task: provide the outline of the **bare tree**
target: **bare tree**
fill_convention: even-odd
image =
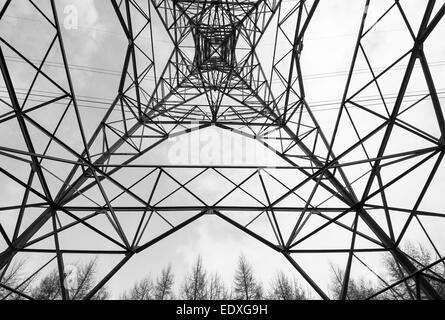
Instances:
[[[270,299],[275,300],[306,300],[307,296],[305,292],[298,284],[296,280],[292,280],[288,277],[281,271],[276,274],[276,276],[272,281],[269,296]]]
[[[434,261],[432,252],[419,243],[416,245],[408,241],[403,248],[403,250],[411,259],[418,269],[421,269],[429,265]],[[441,297],[445,299],[445,263],[441,262],[423,272],[429,276],[423,278],[429,282]],[[417,298],[416,287],[416,277],[412,277],[385,293],[392,299],[399,299],[408,300]],[[402,268],[392,255],[388,254],[384,257],[384,264],[388,273],[388,276],[391,283],[402,280],[409,276],[407,272]],[[438,279],[436,281],[431,279]]]
[[[24,263],[23,261],[19,261],[13,263],[6,268],[0,271],[0,283],[4,286],[0,286],[0,300],[21,300],[25,298],[24,295],[29,295],[29,288],[32,281],[32,277],[24,278],[23,271]],[[16,291],[25,294],[21,295],[9,289],[12,289]]]
[[[374,284],[371,282],[367,282],[363,279],[350,279],[348,285],[346,299],[353,300],[367,299],[388,286],[392,283],[398,282],[404,280],[402,283],[383,292],[372,299],[390,299],[413,300],[417,298],[416,282],[416,278],[409,275],[406,271],[394,258],[391,254],[386,254],[383,259],[384,266],[387,280],[384,280],[385,276],[380,277],[380,283]],[[402,249],[405,253],[412,261],[417,268],[421,269],[429,265],[434,261],[433,257],[433,253],[420,244],[407,243]],[[445,298],[445,263],[439,263],[423,272],[425,281],[428,281],[441,297]],[[331,286],[331,290],[335,298],[341,298],[344,275],[344,271],[338,268],[331,266],[333,273],[333,278]]]
[[[218,273],[214,273],[210,278],[208,288],[208,299],[211,300],[226,300],[230,299],[230,295],[226,286]]]
[[[154,290],[154,294],[155,300],[170,300],[174,299],[173,287],[174,283],[174,276],[172,270],[171,265],[168,265],[167,267],[163,269],[161,275],[157,278],[156,283]]]
[[[121,300],[153,300],[155,297],[155,287],[153,282],[151,278],[150,277],[146,277],[137,283],[130,289],[128,293],[126,292],[121,296]]]
[[[365,281],[363,278],[357,279],[350,278],[348,283],[346,299],[349,300],[362,300],[366,299],[374,294],[379,289],[369,281]],[[333,265],[331,265],[331,269],[333,274],[333,279],[330,288],[335,299],[340,299],[342,295],[342,291],[344,280],[344,270]]]
[[[50,300],[61,299],[62,295],[61,297],[58,269],[54,269],[41,280],[35,288],[33,288],[32,296],[37,300]]]
[[[181,295],[183,299],[188,300],[204,300],[208,299],[208,290],[207,286],[208,282],[207,277],[207,273],[204,269],[202,262],[202,258],[199,256],[194,264],[190,273],[185,276],[184,282],[181,289]]]
[[[234,298],[238,300],[258,300],[263,298],[263,288],[261,284],[255,278],[251,265],[247,261],[243,254],[239,259],[238,266],[237,270],[235,271],[234,284],[233,291],[235,296]]]
[[[77,269],[75,282],[73,287],[67,289],[70,300],[79,300],[84,298],[94,287],[96,281],[95,276],[97,267],[96,260],[92,260],[85,264],[77,264],[75,269]],[[57,269],[53,269],[50,273],[43,277],[37,285],[32,289],[32,296],[38,300],[58,300],[62,298],[62,294],[59,274]],[[102,287],[92,298],[94,300],[103,300],[107,299],[109,295],[106,287]]]

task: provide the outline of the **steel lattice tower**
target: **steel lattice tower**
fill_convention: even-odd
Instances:
[[[445,123],[440,99],[425,51],[445,13],[445,5],[429,0],[416,24],[405,14],[403,1],[392,1],[376,19],[369,21],[368,12],[373,10],[374,1],[365,1],[342,100],[332,121],[332,130],[327,135],[306,97],[304,75],[304,39],[321,4],[318,0],[294,1],[272,0],[244,1],[218,0],[111,0],[110,5],[128,41],[119,84],[115,99],[93,133],[87,135],[73,83],[56,0],[29,1],[52,32],[31,36],[29,40],[46,44],[41,63],[28,59],[29,53],[14,45],[14,37],[4,36],[8,25],[5,20],[12,7],[12,0],[0,1],[0,83],[6,95],[0,99],[0,135],[14,134],[22,142],[14,146],[0,140],[0,179],[2,186],[13,186],[21,191],[6,204],[0,202],[0,229],[1,233],[0,280],[18,253],[45,254],[57,263],[62,289],[66,256],[70,254],[117,254],[122,258],[86,297],[91,298],[134,256],[204,216],[212,215],[220,218],[283,255],[322,299],[330,298],[299,260],[306,253],[342,253],[346,260],[341,298],[347,298],[351,271],[362,253],[389,252],[408,275],[404,281],[415,281],[419,298],[439,299],[439,295],[431,283],[440,279],[431,269],[444,260],[428,228],[422,225],[422,217],[445,218],[445,211],[421,209],[424,198],[443,167]],[[211,127],[254,139],[274,153],[285,165],[274,168],[231,165],[152,165],[143,160],[167,140]],[[374,68],[366,40],[388,15],[397,15],[411,42],[410,50],[401,52],[382,71]],[[419,224],[438,257],[432,265],[423,266],[403,251],[400,244],[414,223]],[[193,182],[211,172],[231,185],[227,191],[209,200],[199,194]],[[84,232],[94,233],[99,240],[86,249],[64,247],[63,235],[73,229],[80,235]],[[153,37],[155,15],[166,31],[172,49],[165,63],[160,63],[157,44]],[[343,245],[331,249],[328,239],[316,241],[316,247],[305,247],[306,242],[331,229],[346,237]],[[404,118],[405,114],[420,107],[428,111],[431,126],[438,129],[433,132]],[[19,90],[9,55],[27,65],[28,88]],[[33,104],[26,101],[34,92],[39,78],[53,86],[53,95]],[[266,63],[256,50],[267,32],[274,38],[274,46]],[[407,205],[393,200],[394,187],[416,189],[415,199],[403,199]],[[427,92],[414,100],[408,93],[411,79],[418,75]],[[388,98],[384,81],[395,68],[403,73],[392,88],[398,94]],[[47,57],[56,52],[64,67],[56,73],[46,72]],[[169,227],[150,238],[152,216],[160,217]],[[131,213],[138,213],[136,232],[130,233],[123,222]],[[7,212],[14,212],[14,228],[6,231],[1,216]],[[165,178],[177,186],[162,197],[157,195]],[[363,99],[369,89],[378,94],[376,106],[369,107]],[[70,136],[63,132],[69,120],[73,136],[80,137],[81,146],[73,146]],[[271,230],[272,238],[251,226],[258,220]],[[406,219],[395,231],[393,217],[403,214]],[[181,203],[171,200],[179,193],[186,194],[188,200]],[[55,124],[49,127],[42,117],[57,117]],[[416,185],[408,178],[416,171],[421,176]],[[62,115],[51,110],[56,104],[64,106]],[[230,200],[234,193],[246,197],[246,201]],[[356,74],[366,73],[368,81],[358,81]],[[235,170],[244,178],[236,179],[229,174]],[[2,288],[20,293],[20,289],[10,288],[0,282]],[[186,179],[180,178],[183,171],[193,173]],[[252,183],[257,187],[253,192],[245,186]],[[399,284],[386,283],[387,291]],[[147,79],[155,79],[152,87],[146,85]],[[67,290],[62,290],[64,299],[70,299]],[[395,136],[401,137],[403,143],[394,143]],[[59,165],[67,174],[57,174]],[[246,222],[242,214],[253,217]],[[363,118],[367,125],[357,125]],[[24,219],[33,220],[24,226]]]

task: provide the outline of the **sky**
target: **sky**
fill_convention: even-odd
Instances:
[[[78,101],[85,136],[88,141],[116,96],[128,42],[110,3],[102,0],[57,0],[57,8],[74,88]],[[284,257],[215,216],[206,216],[132,258],[107,284],[114,297],[148,274],[157,275],[165,265],[171,264],[179,283],[199,254],[210,272],[219,272],[227,283],[231,283],[238,258],[243,253],[253,266],[259,279],[267,285],[279,269],[294,276],[310,291],[309,287]],[[322,0],[307,30],[301,61],[307,101],[328,140],[332,138],[351,63],[365,1],[339,0]],[[192,155],[201,154],[201,159],[193,158],[193,164],[228,164],[281,166],[284,162],[255,141],[215,128],[207,128],[197,133],[164,142],[136,162],[147,164],[177,164],[177,149],[197,139],[201,142],[183,151]],[[39,63],[45,55],[45,50],[54,38],[54,30],[27,1],[14,1],[0,22],[0,35],[33,62]],[[376,72],[382,71],[412,48],[412,39],[400,13],[392,9],[361,41],[366,57]],[[417,63],[407,90],[410,96],[403,101],[402,110],[408,110],[399,118],[434,138],[440,136],[432,104],[428,99],[409,109],[427,90],[421,68]],[[352,106],[341,118],[341,125],[334,144],[334,154],[340,154],[357,141],[356,132],[362,136],[374,129],[381,120]],[[412,208],[434,163],[436,156],[388,190],[388,202],[395,207]],[[372,77],[364,55],[359,52],[347,96],[382,115],[384,106],[379,98],[377,87],[372,85],[355,95]],[[445,24],[442,20],[426,42],[424,48],[442,105],[444,103],[445,45],[443,38]],[[294,254],[293,256],[323,289],[328,289],[330,278],[330,264],[344,266],[347,254]],[[140,43],[146,48],[155,43],[154,60],[159,75],[173,47],[162,24],[152,8],[152,40],[144,33]],[[114,245],[78,227],[60,236],[65,248],[89,248],[116,249]],[[1,43],[15,86],[21,90],[20,102],[33,78],[33,70],[10,50]],[[207,172],[190,187],[203,198],[215,201],[231,188],[214,172]],[[396,64],[394,69],[380,77],[379,86],[391,111],[409,56]],[[445,167],[443,162],[418,209],[444,214],[445,204],[441,197]],[[432,146],[426,141],[398,127],[389,142],[388,155]],[[81,135],[74,119],[73,108],[69,108],[67,117],[57,135],[79,153],[83,151]],[[347,243],[349,234],[334,228],[303,244],[302,248],[336,247]],[[258,58],[269,75],[274,49],[275,17],[258,46]],[[26,150],[15,121],[0,122],[0,146]],[[445,249],[444,218],[422,216],[420,220],[441,253]],[[18,205],[24,190],[1,174],[0,207]],[[64,90],[69,89],[62,67],[60,51],[56,45],[46,58],[50,62],[42,69],[56,80]],[[32,114],[32,118],[46,128],[53,129],[63,113],[63,104],[52,104]],[[401,2],[408,20],[416,33],[425,7],[425,0],[406,0]],[[62,185],[60,179],[66,176],[71,166],[50,162],[46,166],[52,174],[46,173],[53,195]],[[370,165],[363,164],[345,167],[345,173],[350,181],[355,181],[354,188],[358,194],[362,193],[368,179],[358,179]],[[1,166],[25,182],[29,174],[29,166],[0,155]],[[62,90],[40,77],[27,108],[36,104],[40,94],[57,96]],[[373,0],[369,9],[365,31],[394,3],[388,0]],[[98,274],[103,275],[114,267],[122,257],[115,255],[99,255],[98,260]],[[124,229],[133,234],[142,213],[123,212],[119,217]],[[8,234],[12,236],[18,210],[1,211],[0,222]],[[414,222],[402,243],[416,241],[428,244],[420,225]],[[300,178],[296,172],[275,169],[274,174],[289,187],[294,186]],[[27,259],[30,270],[44,262],[51,254],[17,254],[16,259]],[[385,182],[415,163],[415,159],[405,161],[402,165],[383,168]],[[129,185],[141,175],[142,170],[130,169],[115,175],[117,180]],[[381,254],[359,254],[377,273],[382,272]],[[148,230],[147,241],[168,229],[159,215]],[[376,281],[369,270],[355,260],[352,275]],[[165,177],[154,199],[160,200],[176,185]],[[30,129],[37,150],[44,151],[47,141],[36,129]],[[377,153],[381,134],[366,143],[366,152],[372,156]],[[408,215],[393,211],[391,215],[398,233]],[[320,225],[324,219],[313,216],[308,221],[302,236]],[[170,173],[183,182],[198,169],[177,170]],[[345,163],[365,158],[364,150],[358,149],[342,159]],[[104,216],[94,221],[95,226],[116,236]],[[29,208],[23,222],[26,227],[42,210],[37,208]],[[194,202],[184,194],[163,203],[171,205]],[[273,241],[273,234],[266,224],[256,226],[256,231]],[[78,27],[69,29],[70,9],[78,10]],[[137,190],[143,194],[153,185],[155,175],[151,175]],[[246,189],[264,200],[264,194],[258,190],[258,181],[254,180]],[[65,254],[65,264],[72,263],[92,256]],[[62,149],[52,145],[49,153],[76,160]],[[287,44],[282,33],[279,39],[278,54],[284,54]],[[270,182],[271,196],[277,198],[284,191]],[[289,228],[296,217],[283,215],[283,229]],[[383,210],[374,210],[372,216],[384,226]],[[233,212],[227,214],[243,221],[254,215]],[[50,13],[49,0],[36,1],[44,12]],[[247,172],[226,171],[234,180],[241,179]],[[237,194],[230,202],[242,205],[246,195]],[[98,189],[85,194],[95,201],[101,198]],[[149,93],[153,90],[154,81],[150,79],[142,84]],[[7,99],[4,82],[0,78],[0,97]],[[103,183],[111,195],[119,193],[111,184]],[[72,204],[85,205],[93,203],[83,197]],[[320,202],[327,198],[320,190],[313,201]],[[284,11],[296,2],[288,0],[282,3]],[[279,92],[279,81],[273,78],[272,89]],[[0,115],[11,110],[0,102]],[[300,195],[305,199],[312,189],[302,189]],[[342,222],[350,225],[354,216],[348,215]],[[165,214],[173,221],[182,221],[173,214]],[[53,244],[49,239],[40,244],[42,248]],[[362,222],[357,229],[370,233]],[[50,225],[45,225],[40,234],[50,231]],[[121,204],[130,204],[128,198],[122,198]],[[208,148],[218,144],[220,152]],[[61,217],[62,224],[71,221],[66,217]],[[438,1],[434,13],[444,2]],[[0,242],[1,251],[7,246]],[[287,202],[297,201],[295,196]],[[0,8],[6,2],[0,0]]]

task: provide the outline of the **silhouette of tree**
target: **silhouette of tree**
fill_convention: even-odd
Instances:
[[[269,299],[276,300],[306,300],[307,296],[303,289],[301,289],[297,282],[294,279],[293,281],[288,277],[283,273],[285,272],[280,271],[276,275],[272,281],[271,286],[269,292]]]
[[[14,289],[21,292],[25,294],[25,295],[29,295],[30,291],[29,288],[32,281],[32,277],[24,279],[23,273],[24,261],[19,261],[14,263],[7,268],[0,272],[0,283],[6,287],[0,287],[0,300],[21,300],[26,298],[6,288]]]
[[[174,286],[174,275],[172,271],[171,265],[168,265],[167,267],[163,269],[161,275],[157,278],[156,283],[154,290],[154,296],[155,300],[170,300],[174,299],[173,284]]]
[[[417,293],[416,278],[409,275],[404,268],[402,268],[392,255],[388,253],[383,258],[384,273],[378,283],[374,284],[363,279],[355,279],[351,278],[349,281],[346,299],[353,300],[357,300],[366,299],[381,291],[389,285],[403,280],[403,282],[377,295],[372,299],[389,300],[412,300],[417,299]],[[430,265],[434,261],[432,252],[419,243],[415,244],[408,242],[401,250],[409,257],[418,269],[422,269]],[[422,272],[424,279],[429,282],[441,297],[445,298],[445,263],[439,263],[428,269]],[[336,299],[341,298],[341,294],[343,283],[344,271],[331,265],[333,274],[333,278],[330,289]]]
[[[239,257],[238,267],[235,272],[233,292],[234,292],[234,298],[238,300],[256,300],[263,299],[263,288],[261,284],[256,279],[253,273],[253,270],[251,266],[247,261],[244,255]]]
[[[138,282],[130,289],[128,293],[126,292],[122,295],[120,299],[123,300],[154,300],[155,298],[155,286],[151,278],[147,277]]]
[[[210,278],[208,286],[208,299],[211,300],[226,300],[230,299],[230,295],[226,286],[219,275],[220,274],[214,273]]]
[[[346,299],[349,300],[363,300],[369,297],[379,290],[370,281],[366,281],[362,278],[356,279],[350,278],[348,285]],[[331,270],[333,274],[332,282],[330,288],[332,292],[334,299],[341,299],[342,290],[344,279],[344,270],[341,269],[332,265],[331,266]]]
[[[194,264],[190,273],[185,276],[184,282],[181,289],[181,295],[183,299],[188,300],[204,300],[208,299],[208,284],[207,273],[204,269],[202,262],[202,258],[199,256]]]
[[[433,253],[420,243],[415,244],[408,242],[404,245],[403,250],[411,259],[418,269],[422,269],[431,264],[436,259],[433,259]],[[423,278],[430,283],[440,296],[445,299],[445,263],[439,263],[423,272]],[[399,285],[393,288],[393,290],[388,290],[386,294],[389,295],[388,299],[402,299],[406,300],[417,299],[416,284],[416,277],[411,277]],[[409,276],[409,275],[390,254],[387,254],[384,259],[384,264],[390,280],[389,282],[392,283],[402,280]]]
[[[95,276],[97,267],[96,260],[91,260],[90,262],[76,266],[76,278],[73,287],[67,288],[70,300],[79,300],[84,298],[94,287],[96,281]],[[58,300],[62,299],[62,295],[58,270],[54,269],[50,273],[43,277],[40,281],[32,290],[32,295],[34,299],[41,300]],[[94,300],[104,300],[108,298],[109,294],[106,287],[102,287],[92,298]]]

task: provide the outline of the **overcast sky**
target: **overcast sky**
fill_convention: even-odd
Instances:
[[[115,297],[147,274],[157,275],[164,266],[171,263],[179,283],[199,254],[210,272],[219,272],[227,282],[231,283],[237,259],[243,253],[252,264],[259,278],[267,285],[277,270],[282,270],[300,280],[304,287],[309,287],[283,257],[215,216],[206,216],[131,259],[108,284]],[[60,22],[67,17],[63,10],[73,3],[79,12],[77,29],[62,29],[65,46],[87,141],[99,124],[117,93],[127,42],[110,2],[102,0],[57,0],[57,6]],[[365,2],[354,0],[322,0],[306,33],[301,60],[307,99],[327,139],[331,139],[345,86]],[[54,35],[53,29],[27,1],[14,1],[0,22],[0,36],[38,65]],[[378,74],[412,48],[412,39],[399,11],[394,9],[363,39],[362,44],[374,70]],[[239,157],[235,149],[229,158],[233,163],[247,165],[284,165],[265,148],[255,148],[256,143],[233,133],[223,133],[212,127],[200,132],[203,137],[216,137],[221,144],[242,145],[246,157]],[[388,201],[390,206],[412,209],[437,157],[433,158],[388,190]],[[444,24],[442,20],[425,45],[426,54],[440,99],[444,104],[445,59]],[[328,289],[330,263],[345,266],[347,254],[294,254],[294,258],[323,289]],[[439,138],[440,134],[431,101],[427,99],[400,116],[403,121],[419,128],[434,138]],[[33,70],[1,43],[21,103],[34,75]],[[117,249],[114,245],[78,227],[60,236],[66,249],[90,248]],[[419,209],[445,214],[445,205],[442,194],[445,187],[445,167],[442,163]],[[190,188],[211,203],[231,188],[214,173],[207,173]],[[389,142],[387,155],[429,147],[434,145],[402,129],[397,129]],[[400,61],[393,70],[380,78],[379,84],[391,111],[409,57]],[[152,24],[155,47],[154,57],[157,69],[161,70],[172,49],[172,45],[158,17],[154,17]],[[334,228],[303,244],[303,248],[333,248],[337,245],[343,246],[350,241],[350,235]],[[14,119],[0,123],[0,146],[27,150]],[[4,175],[0,175],[0,207],[19,205],[24,190]],[[58,135],[79,153],[83,151],[81,137],[71,108]],[[186,139],[166,141],[138,162],[172,164],[171,149],[190,140]],[[349,118],[343,115],[333,151],[338,155],[358,140]],[[270,70],[276,22],[274,18],[257,49],[258,58],[266,70]],[[444,219],[421,216],[420,220],[439,250],[445,250]],[[402,111],[428,91],[421,70],[417,64],[407,90],[411,97],[404,99]],[[373,78],[363,55],[359,52],[348,98]],[[378,126],[380,120],[366,112],[350,108],[350,115],[360,136],[365,135]],[[68,90],[59,50],[55,49],[47,56],[50,63],[42,69],[56,80],[64,90]],[[413,30],[417,32],[427,1],[419,0],[400,1]],[[63,113],[63,104],[53,104],[31,115],[46,128],[53,128]],[[383,105],[374,84],[353,98],[383,115]],[[72,166],[68,164],[48,163],[48,168],[54,175],[46,173],[52,193],[56,194],[62,183],[53,176],[64,179]],[[25,182],[28,178],[30,166],[0,155],[0,165]],[[394,3],[388,0],[373,0],[370,5],[365,31]],[[27,108],[41,100],[38,95],[60,94],[60,90],[46,80],[39,80]],[[0,222],[10,237],[13,233],[18,210],[5,210],[0,212]],[[120,220],[124,229],[133,234],[142,213],[121,213]],[[99,255],[99,274],[104,274],[115,266],[123,256]],[[402,243],[413,241],[428,242],[420,226],[416,221],[409,229]],[[43,254],[18,254],[16,259],[27,258],[29,270],[40,265],[52,255]],[[386,181],[418,162],[420,158],[382,170]],[[353,182],[369,169],[369,165],[357,165],[344,168],[348,179]],[[142,173],[133,169],[115,175],[125,185],[131,184]],[[274,174],[289,186],[296,186],[297,173],[277,170]],[[380,254],[358,254],[379,273],[382,268]],[[167,230],[158,216],[158,221],[149,226],[146,241]],[[30,129],[37,151],[44,151],[47,139],[35,129]],[[377,153],[382,136],[378,134],[365,145],[370,158]],[[391,211],[397,234],[409,215]],[[367,269],[355,261],[352,274],[375,280]],[[367,158],[364,151],[359,148],[341,161],[348,162]],[[273,241],[273,235],[264,217],[263,225],[258,225],[256,231]],[[28,209],[21,231],[40,213],[42,209]],[[103,216],[92,224],[111,234],[113,230]],[[312,216],[303,235],[318,227],[324,220]],[[88,259],[88,255],[64,255],[66,264]],[[183,181],[198,170],[177,170],[174,175]],[[367,181],[366,176],[354,183],[354,189],[360,196]],[[166,180],[156,196],[160,199],[174,186]],[[387,230],[382,210],[374,210],[373,217]],[[49,153],[75,160],[60,148],[54,147]],[[296,217],[283,215],[283,229],[288,229]],[[245,222],[256,213],[245,213],[246,217],[239,217],[240,213],[226,213]],[[180,205],[190,201],[180,194],[170,204]],[[0,77],[0,96],[8,101],[4,82]],[[277,198],[283,191],[271,184],[272,196]],[[33,248],[53,247],[52,238]],[[221,159],[203,159],[200,164],[217,164]],[[227,172],[236,181],[247,173]],[[242,204],[242,194],[231,199],[233,205]],[[9,107],[0,102],[0,115],[10,111]],[[40,1],[44,12],[51,13],[47,1]],[[261,194],[253,181],[246,189]],[[320,191],[315,202],[321,202],[328,197]],[[296,2],[285,0],[282,8],[290,8]],[[358,230],[371,234],[362,221]],[[89,194],[94,200],[102,201],[96,191]],[[354,216],[350,215],[341,221],[350,225]],[[52,230],[49,223],[39,234]],[[200,145],[188,152],[195,153],[205,145]],[[146,188],[153,183],[154,176],[147,180]],[[170,213],[171,221],[183,221]],[[362,239],[358,246],[371,246]],[[311,190],[301,190],[304,199]],[[116,190],[108,185],[110,194],[116,194]],[[83,198],[78,204],[92,204]],[[286,50],[284,41],[277,50]],[[435,12],[445,1],[438,1]],[[0,251],[7,246],[0,241]],[[148,92],[153,84],[145,83]],[[298,201],[295,196],[287,202]],[[373,203],[381,205],[381,198]],[[6,0],[0,0],[1,9]],[[130,200],[121,200],[128,205]]]

